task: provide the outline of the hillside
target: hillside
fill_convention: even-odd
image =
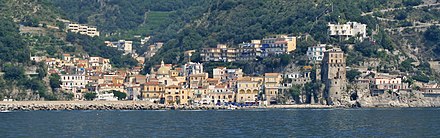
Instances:
[[[101,30],[103,34],[110,35],[120,35],[124,36],[135,35],[143,35],[152,34],[166,27],[166,26],[172,18],[168,16],[180,9],[184,9],[189,7],[196,3],[201,2],[201,0],[193,0],[189,1],[183,0],[135,0],[125,1],[103,0],[92,1],[86,0],[75,1],[67,0],[51,0],[54,6],[63,12],[64,16],[73,21],[83,24],[90,24],[95,25]]]
[[[374,17],[391,17],[399,11],[385,12],[381,9],[387,9],[416,6],[424,2],[420,0],[381,0],[373,1],[369,0],[351,1],[326,0],[300,1],[271,0],[267,1],[259,0],[254,1],[236,0],[230,0],[220,1],[216,0],[198,1],[158,1],[154,0],[142,1],[113,1],[107,0],[74,2],[66,0],[52,0],[53,5],[62,11],[64,15],[73,21],[95,25],[112,38],[121,39],[129,39],[136,35],[153,35],[152,42],[163,41],[165,45],[156,56],[146,63],[146,69],[156,64],[162,59],[169,63],[180,64],[183,59],[183,51],[203,48],[204,47],[213,47],[220,42],[232,46],[255,39],[260,39],[269,35],[278,34],[291,34],[302,37],[310,35],[308,42],[298,42],[300,56],[310,44],[325,43],[342,45],[354,42],[343,42],[327,36],[327,23],[354,21],[367,24],[369,33],[378,43],[370,49],[361,49],[347,52],[351,61],[357,61],[372,57],[381,57],[391,65],[390,70],[400,63],[392,56],[385,56],[372,51],[379,49],[397,50],[403,44],[397,35],[392,36],[387,28],[394,28],[406,24],[411,20],[418,20],[423,16],[422,22],[438,19],[435,12],[439,10],[430,11],[424,8],[422,13],[408,9],[406,15],[399,15],[399,19],[406,16],[405,20],[398,22],[387,22]],[[286,65],[276,66],[269,70],[264,70],[272,63],[278,62],[282,58],[275,58],[255,63],[242,63],[222,64],[228,66],[240,67],[265,65],[256,68],[261,68],[258,72],[279,71]],[[196,55],[193,60],[199,61]],[[255,72],[255,70],[250,70],[246,73]],[[371,45],[364,42],[364,46]],[[362,16],[367,14],[375,16]],[[419,39],[410,41],[423,41]],[[350,62],[350,64],[358,64],[355,62]],[[137,52],[143,53],[143,49]]]
[[[160,42],[166,43],[153,58],[145,63],[144,73],[163,59],[166,63],[183,64],[183,51],[190,50],[197,50],[194,55],[198,55],[201,48],[214,47],[220,43],[235,47],[240,43],[276,34],[289,34],[298,36],[298,49],[294,53],[247,62],[221,63],[206,63],[206,68],[208,72],[215,66],[222,66],[243,68],[245,73],[257,75],[266,72],[279,72],[301,66],[307,65],[304,56],[307,47],[321,43],[340,45],[347,55],[347,66],[358,66],[361,61],[376,59],[381,63],[377,71],[388,72],[399,70],[415,76],[424,81],[437,80],[439,75],[431,71],[428,61],[432,59],[438,59],[440,48],[439,27],[432,26],[438,24],[439,14],[439,6],[422,5],[423,0],[365,0],[351,1],[329,0],[314,0],[310,1],[298,0],[293,1],[285,0],[162,0],[132,0],[128,1],[102,0],[2,0],[0,4],[1,25],[0,34],[0,60],[2,72],[13,71],[11,67],[17,67],[19,72],[8,72],[18,74],[25,83],[19,84],[10,79],[0,79],[1,88],[13,89],[20,92],[37,93],[44,97],[46,92],[50,93],[48,74],[42,74],[38,77],[22,77],[28,66],[32,66],[41,72],[45,65],[29,62],[29,55],[34,55],[52,57],[59,57],[64,53],[71,53],[81,55],[100,56],[111,59],[111,63],[118,67],[131,67],[136,65],[136,61],[128,56],[123,56],[121,51],[104,46],[103,41],[120,39],[137,40],[134,36],[153,36],[149,43]],[[362,42],[354,40],[343,41],[327,36],[327,23],[343,23],[348,21],[353,21],[367,24],[369,39]],[[56,19],[65,19],[84,24],[96,26],[102,32],[100,37],[88,37],[63,31],[64,24]],[[42,34],[26,33],[20,29],[20,25],[30,29],[41,30]],[[148,48],[142,47],[135,41],[136,53],[143,53]],[[45,98],[54,99],[54,94],[47,94]],[[201,61],[199,56],[193,56],[193,61]]]

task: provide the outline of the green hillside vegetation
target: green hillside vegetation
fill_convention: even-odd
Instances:
[[[3,0],[1,1],[0,2],[0,15],[3,17],[13,18],[14,22],[18,22],[24,25],[31,26],[37,26],[40,24],[49,24],[54,25],[56,24],[56,20],[59,15],[57,9],[53,7],[49,0]]]
[[[64,15],[69,19],[82,24],[89,24],[97,26],[104,34],[117,34],[121,33],[122,35],[136,33],[141,33],[139,35],[144,35],[152,33],[152,32],[161,30],[161,28],[166,28],[169,12],[192,6],[195,3],[201,2],[202,0],[145,0],[116,1],[114,0],[92,1],[82,1],[60,0],[51,0],[54,6],[63,11]]]
[[[61,96],[61,97],[66,94],[62,93],[53,93],[47,89],[48,84],[44,80],[47,76],[47,71],[44,63],[36,63],[30,61],[29,53],[30,49],[23,40],[23,37],[19,34],[18,29],[18,25],[13,22],[11,18],[0,18],[0,70],[3,75],[0,75],[0,97],[4,99],[4,96],[18,100],[27,100],[31,99],[32,95],[36,95],[47,100],[54,100]],[[34,74],[28,74],[25,72],[31,68],[35,68],[36,75]]]
[[[291,34],[301,36],[308,34],[312,35],[313,43],[340,43],[337,39],[328,37],[327,32],[327,22],[335,22],[355,21],[365,23],[369,26],[368,32],[372,32],[378,23],[377,20],[368,16],[361,16],[361,13],[384,7],[394,7],[399,3],[396,1],[322,1],[318,0],[314,1],[301,1],[287,2],[279,0],[261,1],[225,0],[227,1],[212,1],[192,7],[185,11],[181,11],[179,17],[174,20],[164,31],[158,33],[158,39],[167,41],[164,47],[159,51],[159,55],[154,57],[151,61],[147,62],[146,67],[156,64],[162,59],[169,63],[180,63],[182,58],[178,59],[174,58],[180,56],[182,51],[207,47],[214,47],[218,43],[225,43],[236,47],[238,43],[249,41],[253,39],[260,39],[266,36],[276,34]],[[190,22],[179,28],[179,23],[190,19]]]

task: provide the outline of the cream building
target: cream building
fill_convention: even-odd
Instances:
[[[243,103],[254,103],[258,101],[258,97],[262,88],[262,86],[264,78],[260,77],[241,77],[243,78],[238,78],[237,83],[237,87],[236,102]]]
[[[79,33],[83,35],[87,35],[92,37],[97,36],[99,36],[99,32],[96,27],[92,27],[85,25],[78,24],[74,23],[69,23],[67,27],[67,31],[69,31],[75,33]]]
[[[277,101],[277,98],[280,91],[282,79],[282,75],[279,73],[265,73],[264,80],[264,91],[266,99],[266,101],[268,101],[271,103],[273,103]]]
[[[294,37],[286,35],[277,35],[273,37],[268,37],[263,39],[261,48],[263,51],[263,56],[276,55],[289,53],[295,50],[296,50],[296,37]]]

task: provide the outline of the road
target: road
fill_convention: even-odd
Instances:
[[[433,4],[424,4],[415,6],[411,6],[409,7],[417,9],[430,6],[435,6],[440,5],[440,3],[435,3]],[[379,12],[383,13],[386,12],[397,10],[400,10],[410,8],[408,7],[401,7],[397,8],[391,8],[379,10]],[[373,11],[371,12],[362,13],[361,16],[371,15],[375,12]]]

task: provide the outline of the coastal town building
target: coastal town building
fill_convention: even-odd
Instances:
[[[211,104],[212,103],[218,104],[231,103],[235,101],[235,95],[234,91],[233,91],[226,86],[228,85],[222,84],[216,84],[214,85],[210,85],[208,96],[211,100]]]
[[[158,103],[160,102],[163,97],[164,99],[165,89],[165,85],[161,84],[158,82],[147,82],[142,84],[141,83],[141,87],[142,99],[153,102]]]
[[[73,23],[71,23],[67,25],[66,30],[74,33],[79,33],[83,35],[87,35],[92,37],[97,36],[99,36],[99,32],[96,27],[93,27],[81,24]]]
[[[391,91],[395,91],[404,89],[408,89],[408,84],[403,82],[404,78],[404,77],[396,75],[382,74],[378,74],[373,78],[371,80],[371,90],[372,96],[377,96],[383,94],[384,92]]]
[[[238,78],[237,83],[237,87],[236,102],[241,103],[257,103],[258,99],[259,99],[259,95],[262,91],[263,88],[262,87],[264,82],[264,78],[262,77],[241,77],[243,78]]]
[[[271,103],[276,103],[277,101],[278,94],[279,94],[281,90],[282,76],[280,73],[265,73],[264,78],[264,92],[266,99],[266,101],[268,101]]]
[[[155,55],[157,51],[163,47],[163,43],[161,42],[157,42],[152,45],[148,46],[148,51],[144,54],[146,59],[149,59]]]
[[[81,90],[85,88],[85,87],[88,82],[86,79],[85,75],[75,74],[70,75],[65,74],[61,75],[60,74],[61,82],[61,89],[65,91],[77,93],[75,92],[81,92]]]
[[[359,40],[362,40],[367,37],[367,34],[366,29],[367,25],[365,24],[354,22],[348,22],[344,24],[334,24],[328,23],[329,31],[328,31],[330,36],[338,36],[346,40],[347,40],[352,37],[354,37]]]
[[[261,40],[251,40],[251,42],[249,43],[245,43],[239,44],[238,54],[237,56],[237,60],[242,61],[250,60],[254,60],[258,57],[261,57],[263,52],[261,48]]]
[[[283,76],[283,81],[284,79],[283,86],[286,87],[292,87],[294,85],[303,85],[309,82],[311,82],[311,70],[305,70],[303,71],[297,71],[288,73],[284,73]]]
[[[224,44],[218,44],[216,48],[204,48],[200,51],[201,61],[204,62],[227,62],[242,61],[255,60],[259,57],[262,58],[274,55],[287,54],[296,50],[296,44],[297,38],[293,36],[283,35],[276,35],[274,36],[267,37],[260,40],[253,40],[249,43],[244,42],[238,45],[238,48],[233,48],[228,46]]]
[[[306,54],[309,60],[312,61],[322,61],[323,57],[324,57],[324,53],[326,50],[327,45],[325,44],[319,44],[316,46],[308,47],[307,53]]]
[[[133,53],[133,41],[120,40],[115,42],[106,41],[104,42],[106,45],[107,46],[116,48],[121,51],[124,51],[125,54]]]
[[[211,61],[218,62],[232,62],[236,61],[236,59],[238,51],[236,48],[229,48],[227,45],[223,44],[218,44],[216,48],[203,48],[200,55],[203,62],[207,62]]]
[[[273,37],[269,37],[262,39],[262,41],[261,48],[263,52],[263,54],[262,54],[264,57],[272,55],[286,54],[296,50],[296,37],[285,35],[277,35]]]

